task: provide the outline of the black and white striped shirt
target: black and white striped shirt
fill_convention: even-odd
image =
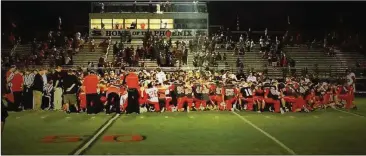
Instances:
[[[29,88],[33,85],[35,74],[33,73],[31,73],[24,76],[24,85],[28,88]]]
[[[53,84],[48,84],[48,82],[45,86],[45,95],[47,96],[51,96],[51,93],[53,89]]]

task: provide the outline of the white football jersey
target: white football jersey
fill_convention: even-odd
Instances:
[[[146,92],[149,96],[149,100],[153,102],[158,102],[158,89],[156,88],[150,88],[146,90]]]
[[[353,81],[354,81],[352,77],[356,78],[355,77],[355,74],[353,73],[351,73],[347,75],[347,84],[350,85],[354,83]]]
[[[164,72],[160,72],[156,74],[156,77],[159,82],[160,83],[164,83],[162,82],[166,81],[166,76]]]

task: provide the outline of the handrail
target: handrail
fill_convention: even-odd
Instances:
[[[103,2],[104,6],[118,6],[125,5],[130,6],[134,5],[134,1],[127,1],[123,2]],[[136,6],[144,6],[152,4],[152,5],[157,4],[162,4],[162,3],[164,4],[165,2],[143,2],[137,1],[136,4]],[[170,4],[179,5],[193,5],[193,1],[187,2],[177,2],[171,1],[173,2],[169,2]],[[206,2],[199,2],[199,0],[196,4],[199,6],[200,5],[207,5]],[[101,6],[101,4],[97,2],[92,2],[92,6]]]

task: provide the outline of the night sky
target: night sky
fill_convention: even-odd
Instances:
[[[344,22],[350,27],[364,30],[365,24],[364,25],[366,2],[244,2],[209,2],[208,7],[210,15],[210,25],[223,25],[232,29],[236,29],[236,16],[239,15],[240,19],[240,25],[242,30],[246,30],[250,27],[254,30],[262,30],[267,27],[270,30],[285,30],[287,21],[287,15],[290,15],[290,19],[294,28],[305,30],[312,30],[322,32],[327,28],[335,28],[340,16],[343,15]],[[48,30],[55,27],[58,17],[61,16],[63,21],[64,29],[72,31],[81,30],[83,27],[88,28],[88,14],[90,11],[90,2],[73,2],[69,1],[67,2],[2,2],[1,8],[2,14],[2,32],[6,31],[10,26],[11,21],[15,21],[19,28],[25,33],[31,34],[36,32]]]

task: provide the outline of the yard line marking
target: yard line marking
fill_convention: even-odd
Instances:
[[[47,117],[48,115],[44,116],[40,117],[43,119]]]
[[[235,112],[232,112],[233,114],[237,116],[246,123],[250,125],[254,128],[256,129],[265,135],[269,138],[271,139],[283,148],[289,153],[293,155],[296,155],[296,153],[291,149],[285,145],[280,141],[273,136],[263,130],[248,120],[244,117]]]
[[[140,116],[141,119],[145,117],[144,116]]]
[[[167,116],[165,116],[165,118],[170,118]]]
[[[120,115],[121,114],[117,114],[107,122],[108,123],[104,125],[90,140],[80,148],[74,153],[71,155],[79,155],[87,149],[92,143],[96,141],[96,140],[107,128],[108,127],[112,124],[113,121],[117,119]]]
[[[342,112],[348,114],[350,114],[356,116],[365,118],[365,116],[354,113],[345,111],[335,108],[332,109],[339,111],[340,112]]]
[[[21,117],[16,117],[16,119],[19,119]]]

